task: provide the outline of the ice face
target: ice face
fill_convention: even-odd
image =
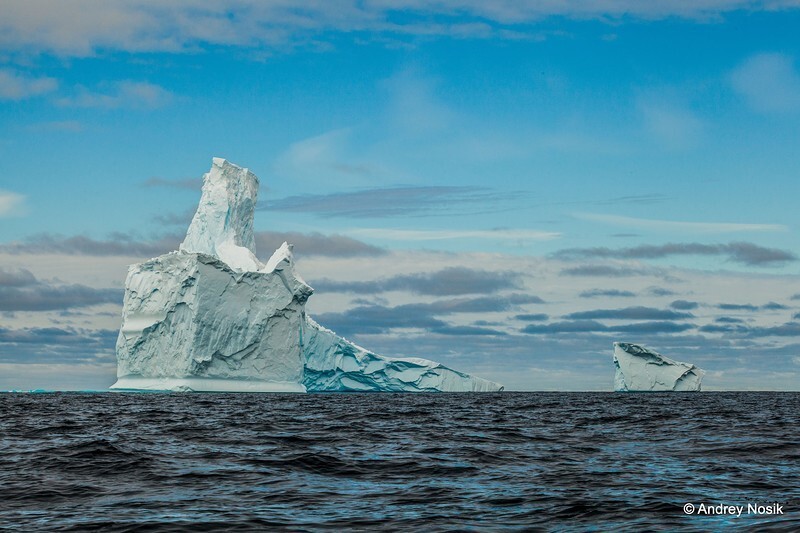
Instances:
[[[616,368],[614,383],[614,391],[699,391],[705,371],[700,369],[693,364],[675,361],[642,346],[628,343],[614,342],[613,360]]]
[[[300,280],[292,279],[290,271],[281,275],[234,271],[218,259],[206,254],[172,253],[132,266],[128,273],[123,309],[123,324],[117,341],[118,381],[113,388],[138,389],[160,389],[168,385],[168,389],[220,390],[213,380],[231,380],[230,390],[242,390],[244,380],[259,382],[260,390],[302,390],[304,362],[299,342],[304,320],[304,303],[313,290]],[[195,377],[193,384],[180,382]]]
[[[284,243],[263,266],[255,257],[253,222],[259,180],[247,170],[215,157],[210,171],[204,177],[201,200],[180,250],[129,267],[123,306],[123,320],[117,342],[118,380],[111,388],[140,390],[288,392],[326,391],[499,391],[502,386],[423,359],[383,357],[365,350],[317,324],[305,315],[305,303],[314,291],[295,271],[291,244]]]
[[[393,358],[377,355],[348,341],[316,323],[313,319],[307,317],[303,343],[305,362],[305,372],[304,385],[308,391],[403,391],[490,392],[504,390],[499,384],[450,369],[440,364],[420,358]]]
[[[259,182],[258,178],[246,168],[241,168],[221,158],[213,158],[211,170],[205,175],[200,203],[191,223],[184,241],[180,246],[180,251],[188,253],[202,253],[219,258],[231,268],[238,271],[258,271],[263,267],[255,256],[255,243],[253,229],[254,211],[257,201]]]

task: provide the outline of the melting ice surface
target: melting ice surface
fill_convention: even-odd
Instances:
[[[205,175],[200,203],[179,250],[131,266],[127,276],[121,329],[117,341],[118,379],[112,389],[274,392],[342,391],[502,391],[500,384],[453,370],[435,362],[417,358],[393,358],[377,355],[352,343],[316,323],[305,312],[305,303],[314,291],[295,271],[291,245],[285,242],[264,265],[256,258],[253,223],[259,183],[254,173],[215,157],[210,171]]]
[[[616,370],[614,387],[615,391],[699,391],[701,387],[701,381],[706,372],[692,364],[672,360],[656,352],[639,345],[627,343],[615,342],[613,358]]]

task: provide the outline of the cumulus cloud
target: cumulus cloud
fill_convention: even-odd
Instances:
[[[761,53],[748,58],[732,72],[730,78],[732,86],[739,94],[743,96],[752,109],[765,113],[783,113],[800,111],[800,76],[791,57],[777,53]]]
[[[32,76],[8,69],[0,69],[0,100],[6,100],[17,101],[53,92],[58,88],[58,84],[57,80],[47,77],[38,77]]]
[[[337,281],[325,279],[314,282],[314,286],[325,292],[378,293],[392,291],[406,291],[416,294],[444,296],[483,293],[495,293],[505,289],[521,288],[521,274],[509,271],[487,271],[463,267],[449,267],[436,272],[398,275],[373,281]],[[541,299],[532,296],[536,303],[542,303]]]
[[[0,267],[0,287],[22,287],[34,285],[38,282],[35,277],[29,270],[20,268],[16,269],[9,269],[4,267]]]
[[[642,245],[633,247],[613,249],[604,247],[563,249],[555,253],[555,257],[563,259],[611,258],[616,259],[655,259],[673,256],[688,255],[721,256],[731,261],[752,266],[768,266],[790,262],[797,260],[797,256],[789,251],[759,246],[748,242],[732,242],[727,244],[673,243],[669,243],[661,245]]]
[[[122,291],[117,289],[96,289],[78,284],[57,284],[39,280],[29,271],[25,269],[9,269],[0,267],[0,311],[43,311],[58,310],[89,306],[108,303],[122,303]]]

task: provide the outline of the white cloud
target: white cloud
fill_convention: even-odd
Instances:
[[[284,0],[184,0],[180,2],[165,2],[158,0],[73,0],[66,2],[47,0],[1,0],[0,5],[0,48],[13,51],[50,52],[67,56],[87,56],[103,51],[179,51],[195,49],[204,45],[250,46],[282,45],[311,40],[322,31],[348,32],[361,31],[393,35],[445,35],[458,38],[479,38],[496,35],[502,38],[518,38],[529,33],[517,27],[552,16],[582,19],[656,19],[676,16],[691,19],[706,20],[734,10],[790,9],[798,6],[791,0],[716,0],[643,2],[639,0],[587,0],[579,2],[524,0],[441,0],[434,2],[419,0],[377,0],[356,3],[348,0],[297,3]],[[533,39],[542,33],[532,28]],[[402,13],[402,22],[398,22],[394,14]]]
[[[8,191],[0,190],[0,217],[4,217],[19,216],[25,213],[25,197],[22,195]]]
[[[578,218],[618,226],[658,231],[678,231],[687,233],[706,234],[750,232],[780,232],[789,230],[786,226],[777,224],[754,224],[742,223],[677,221],[646,219],[615,215],[584,213],[577,213],[573,215]]]
[[[518,314],[548,314],[550,323],[563,321],[565,314],[632,305],[665,309],[677,298],[699,302],[687,322],[700,326],[719,324],[718,317],[731,317],[731,311],[717,309],[717,303],[731,302],[761,305],[771,301],[789,304],[787,288],[800,282],[798,275],[747,274],[670,268],[665,271],[682,281],[665,281],[657,271],[625,277],[561,276],[562,269],[576,264],[545,257],[511,255],[498,248],[498,253],[447,253],[416,250],[398,251],[372,257],[299,257],[298,270],[312,286],[321,279],[365,282],[394,276],[430,273],[449,267],[464,267],[498,273],[517,272],[523,287],[500,291],[496,297],[501,300],[511,292],[539,296],[545,303],[513,304],[507,311],[443,316],[443,320],[456,325],[470,325],[477,319],[496,322],[495,327],[509,334],[482,347],[480,339],[454,337],[446,339],[446,352],[431,334],[422,334],[410,343],[406,332],[353,339],[381,353],[400,355],[400,350],[418,350],[406,355],[427,356],[519,389],[610,389],[613,378],[609,353],[612,337],[594,335],[573,340],[571,336],[523,336],[519,329],[530,323],[524,318],[514,318]],[[785,336],[764,341],[724,333],[657,335],[637,337],[636,341],[650,344],[667,355],[682,356],[710,371],[703,387],[736,389],[746,387],[797,389],[797,377],[785,369],[798,363],[794,336]],[[65,283],[84,283],[97,288],[121,287],[128,264],[147,258],[64,255],[0,255],[0,265],[25,268],[41,279],[57,276]],[[96,365],[68,364],[66,357],[63,364],[40,365],[0,362],[0,388],[104,388],[113,381],[114,365],[99,361]],[[55,312],[21,313],[15,318],[4,317],[4,325],[12,329],[53,326],[115,330],[119,325],[119,306],[108,305],[91,314],[62,316]],[[308,303],[311,315],[345,312],[364,303],[347,294],[319,290]],[[419,295],[400,290],[373,295],[360,295],[374,305],[393,306],[431,303],[441,298],[434,295]],[[606,302],[578,297],[581,292],[599,287],[625,289],[636,294],[635,304]],[[784,324],[792,311],[738,314],[749,329],[768,328]],[[758,370],[764,361],[771,361],[784,369],[774,377]],[[583,364],[574,357],[565,362],[563,352],[576,348],[584,362],[599,361],[596,365]],[[652,289],[654,284],[671,290],[672,294],[660,294]],[[613,263],[637,268],[641,264],[627,261]],[[500,365],[493,356],[497,353],[508,354]],[[109,347],[107,360],[113,357],[113,348]],[[712,373],[724,369],[725,376]]]
[[[282,156],[282,162],[296,169],[315,168],[332,166],[341,157],[341,153],[349,143],[350,129],[339,129],[326,132],[322,134],[294,142]]]
[[[292,180],[319,185],[328,184],[333,181],[341,187],[373,186],[376,178],[384,175],[384,170],[376,164],[364,158],[364,148],[357,149],[353,137],[358,135],[358,128],[341,128],[300,140],[291,144],[274,162],[273,172]]]
[[[160,86],[145,82],[128,81],[116,82],[105,91],[92,91],[82,86],[78,87],[74,95],[57,100],[57,104],[68,107],[95,108],[104,108],[108,109],[124,107],[147,108],[154,108],[163,106],[170,102],[173,97],[172,93]]]
[[[750,57],[731,73],[730,80],[734,89],[744,97],[752,108],[759,112],[772,113],[793,112],[800,111],[800,75],[795,68],[791,57],[776,53],[765,53]]]
[[[640,100],[638,106],[645,127],[649,134],[666,147],[672,149],[686,149],[697,145],[702,136],[704,126],[703,122],[685,107],[672,103],[649,100]]]
[[[533,230],[515,229],[493,230],[406,230],[400,229],[366,228],[350,230],[348,234],[364,237],[398,241],[434,241],[458,239],[475,239],[505,241],[527,241],[534,240],[538,241],[558,239],[561,233]]]
[[[11,100],[15,101],[24,99],[49,93],[57,89],[58,85],[57,80],[47,77],[33,77],[7,69],[0,69],[0,100]]]
[[[436,95],[436,85],[435,80],[424,76],[414,68],[408,68],[401,71],[385,82],[390,95],[390,118],[394,126],[401,128],[404,132],[415,135],[426,133],[437,133],[451,126],[457,118],[455,113],[444,104]]]

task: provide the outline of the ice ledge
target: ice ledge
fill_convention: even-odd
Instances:
[[[305,393],[306,389],[304,385],[294,382],[277,382],[249,380],[202,378],[197,377],[187,378],[157,378],[123,377],[118,379],[116,383],[112,385],[110,389],[120,391],[161,391],[184,392],[248,392]]]

